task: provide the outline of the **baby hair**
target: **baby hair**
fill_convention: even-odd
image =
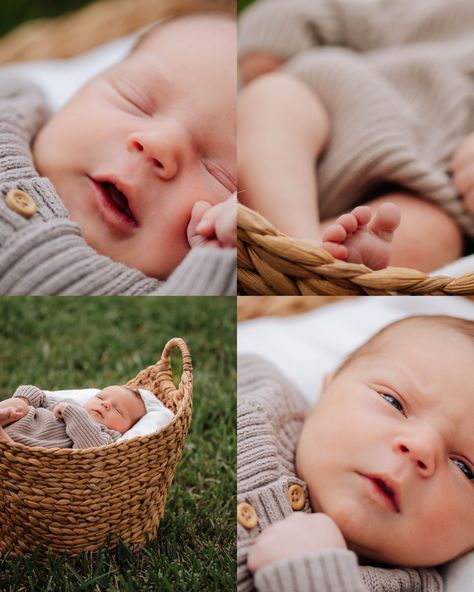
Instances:
[[[338,368],[334,374],[339,373],[360,357],[374,353],[383,345],[385,339],[396,329],[409,324],[426,324],[432,327],[438,326],[440,328],[450,329],[466,336],[471,340],[472,345],[474,345],[474,321],[452,316],[442,315],[419,315],[417,316],[412,316],[393,322],[380,330],[366,342],[348,356]]]

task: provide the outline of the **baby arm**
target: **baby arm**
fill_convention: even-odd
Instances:
[[[102,426],[92,420],[86,410],[77,405],[63,401],[55,406],[53,411],[56,417],[64,421],[66,425],[66,432],[73,442],[73,448],[78,449],[84,449],[106,445],[114,442],[120,435],[119,433],[111,430],[107,430]]]
[[[463,199],[467,211],[474,215],[474,132],[465,137],[455,152],[451,165],[455,187]]]
[[[195,203],[191,215],[187,230],[188,241],[191,247],[203,246],[218,247],[228,247],[232,248],[236,246],[236,205],[237,203],[236,194],[232,194],[226,201],[212,206],[208,202],[200,201]]]
[[[330,517],[322,513],[309,514],[298,511],[281,521],[275,523],[263,531],[249,551],[247,563],[249,569],[254,575],[255,587],[262,592],[283,592],[291,580],[294,592],[316,589],[321,592],[368,592],[359,572],[355,555],[347,550],[347,546],[340,530]]]

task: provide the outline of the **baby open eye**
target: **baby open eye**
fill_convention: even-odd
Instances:
[[[404,408],[402,404],[397,398],[390,394],[386,393],[380,393],[380,396],[383,398],[391,405],[401,413],[406,416]]]
[[[459,468],[466,477],[470,481],[474,480],[474,474],[472,469],[471,468],[465,461],[458,458],[451,458],[452,462]]]

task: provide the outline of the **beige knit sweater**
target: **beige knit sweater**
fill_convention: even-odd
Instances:
[[[306,484],[296,477],[294,461],[296,445],[304,420],[307,404],[294,386],[289,383],[271,364],[255,356],[244,356],[239,360],[238,373],[238,444],[237,461],[238,483],[237,489],[238,503],[246,502],[255,509],[258,519],[257,525],[248,529],[238,523],[237,578],[237,592],[246,592],[256,589],[262,592],[441,592],[443,588],[441,576],[435,569],[387,569],[365,566],[359,567],[354,552],[338,549],[311,553],[271,563],[259,570],[254,579],[246,567],[248,550],[260,532],[275,521],[281,520],[293,512],[288,497],[289,486],[296,485],[302,486],[305,496],[305,504],[302,511],[311,512]]]
[[[239,57],[256,52],[270,53],[285,60],[285,69],[306,82],[316,91],[328,110],[332,121],[332,134],[329,145],[318,164],[318,183],[322,218],[334,216],[370,198],[398,188],[417,194],[439,204],[452,215],[467,235],[474,236],[474,217],[466,211],[453,185],[449,172],[449,163],[454,151],[465,135],[474,130],[474,2],[470,0],[259,0],[243,13],[239,26]]]
[[[49,448],[88,448],[101,446],[115,442],[122,435],[117,431],[109,429],[104,426],[93,421],[85,409],[69,400],[62,413],[62,420],[56,418],[53,412],[54,407],[58,402],[33,385],[21,385],[15,392],[13,397],[21,397],[28,400],[30,406],[27,415],[3,429],[15,442],[30,446],[39,446]]]

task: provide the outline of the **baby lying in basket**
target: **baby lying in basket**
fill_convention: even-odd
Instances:
[[[388,325],[358,349],[325,381],[320,399],[311,410],[296,388],[269,363],[255,356],[241,357],[238,373],[238,592],[255,589],[268,591],[375,592],[382,590],[402,590],[406,592],[441,592],[443,583],[435,567],[458,557],[474,548],[474,440],[472,436],[474,383],[474,321],[445,316],[417,316]]]
[[[81,406],[75,400],[58,401],[34,386],[27,385],[18,387],[12,398],[0,402],[0,439],[10,442],[15,442],[30,446],[40,446],[48,448],[88,448],[102,446],[116,441],[142,418],[151,404],[148,399],[154,399],[153,395],[143,389],[134,389],[123,386],[109,386],[100,391]]]
[[[126,59],[86,83],[63,108],[49,118],[43,95],[30,83],[6,78],[0,86],[0,221],[0,293],[32,294],[231,294],[235,292],[236,200],[235,146],[236,26],[231,14],[215,12],[189,15],[166,19],[144,33]]]
[[[378,269],[394,265],[431,271],[461,256],[464,238],[466,253],[470,252],[474,229],[474,135],[474,116],[472,64],[474,59],[474,3],[470,0],[392,0],[364,0],[259,0],[243,13],[239,25],[239,61],[241,77],[245,84],[239,96],[239,198],[288,235],[321,246],[336,258]]]

